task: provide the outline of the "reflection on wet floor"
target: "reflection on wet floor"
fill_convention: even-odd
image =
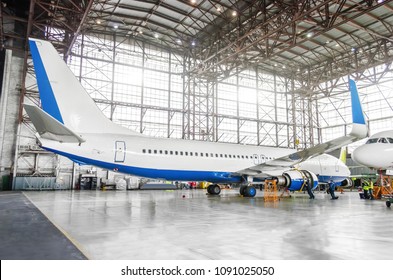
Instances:
[[[341,194],[339,200],[331,200],[326,193],[317,193],[315,200],[310,200],[307,195],[299,194],[273,202],[265,203],[260,191],[255,198],[240,197],[237,190],[223,190],[220,196],[208,196],[204,190],[179,190],[175,191],[80,191],[34,192],[25,193],[37,207],[78,242],[86,254],[93,259],[279,259],[393,259],[393,250],[386,250],[393,247],[393,227],[387,226],[386,221],[392,221],[393,213],[382,201],[360,200],[357,192],[348,192]]]

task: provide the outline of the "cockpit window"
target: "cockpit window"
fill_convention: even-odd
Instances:
[[[366,144],[370,144],[377,143],[378,142],[378,138],[373,138],[369,139],[366,143]]]
[[[388,143],[393,143],[393,138],[388,138],[386,139],[390,142]]]
[[[378,143],[388,143],[387,139],[385,138],[379,138]]]

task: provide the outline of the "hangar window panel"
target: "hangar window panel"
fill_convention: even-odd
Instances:
[[[272,146],[276,146],[276,126],[275,124],[267,123],[262,123],[260,128],[259,131],[259,135],[260,145]]]
[[[218,90],[217,95],[218,99],[231,100],[237,101],[237,89],[236,85],[227,84],[219,83],[218,86]],[[219,103],[218,105],[220,105]]]
[[[175,74],[179,74],[179,76],[180,78],[180,74],[184,73],[183,72],[183,65],[184,61],[183,60],[183,56],[175,54],[172,53],[171,58],[170,72]]]
[[[124,40],[122,37],[121,42],[117,42],[116,50],[115,61],[124,64],[139,66],[143,66],[143,52],[142,43],[134,40],[128,39]]]
[[[112,71],[113,67],[112,63],[110,63],[102,61],[89,59],[83,59],[82,62],[82,74],[81,72],[82,77],[86,78],[95,79],[103,81],[111,81],[112,79]]]
[[[122,121],[120,120],[129,121],[140,121],[140,117],[141,115],[140,111],[141,109],[140,108],[125,106],[116,105],[114,108],[113,116],[113,120],[115,120]]]
[[[116,65],[115,68],[114,82],[119,83],[142,86],[142,69],[140,68],[130,66],[120,65]]]
[[[238,77],[239,85],[248,87],[253,88],[257,87],[256,86],[256,81],[255,79],[256,75],[255,71],[250,70],[246,70],[239,73]]]
[[[171,75],[171,91],[183,92],[183,78],[179,75]]]
[[[237,103],[236,101],[220,100],[218,102],[218,114],[229,115],[237,116]]]
[[[171,92],[170,103],[170,107],[174,109],[182,109],[183,107],[183,94],[180,92]]]
[[[170,74],[161,72],[149,70],[145,70],[144,75],[144,86],[147,87],[159,89],[168,90],[169,79],[169,75]]]
[[[221,142],[226,142],[237,143],[237,120],[233,119],[231,119],[223,118],[220,123],[218,127],[218,141]]]
[[[289,147],[290,145],[290,143],[288,143],[288,133],[287,126],[285,125],[281,125],[277,124],[277,132],[278,130],[277,139],[277,146],[282,147]]]
[[[112,120],[116,123],[131,130],[132,131],[136,132],[140,132],[140,123],[139,121],[121,120]]]
[[[256,104],[257,100],[257,96],[255,88],[239,87],[239,101]]]
[[[339,135],[341,135],[339,136],[345,135],[345,127],[343,126],[339,126],[337,127],[325,128],[321,130],[322,136],[323,141],[325,142],[331,140],[335,138]]]
[[[143,134],[154,137],[158,137],[162,138],[167,137],[167,126],[163,124],[153,123],[144,123],[143,126]]]
[[[91,97],[95,99],[106,100],[111,100],[112,92],[112,84],[111,82],[98,80],[88,79],[82,78],[81,83],[83,87],[84,87]]]
[[[247,103],[239,102],[239,116],[243,117],[252,118],[257,118],[257,107],[256,103]]]
[[[143,119],[144,124],[147,123],[154,123],[161,124],[165,125],[165,128],[167,128],[168,115],[167,111],[161,110],[147,109]]]
[[[149,88],[145,88],[143,99],[143,104],[147,105],[163,107],[168,107],[168,91],[155,89]]]
[[[249,144],[256,145],[257,143],[257,122],[249,121],[244,121],[244,123],[240,125],[239,135],[240,139],[240,143],[245,144]]]
[[[83,48],[83,56],[99,60],[109,61],[113,61],[113,43],[114,42],[109,39],[101,39],[94,36],[91,36],[85,35],[84,39]],[[108,38],[112,38],[111,36]]]
[[[114,86],[114,90],[113,101],[130,103],[139,104],[141,103],[141,99],[142,89],[140,86],[135,86],[120,84],[115,84]]]

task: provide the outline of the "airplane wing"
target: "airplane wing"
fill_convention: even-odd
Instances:
[[[366,123],[360,101],[355,82],[350,79],[349,82],[351,95],[352,113],[353,122],[352,126],[352,130],[349,135],[340,137],[312,147],[304,150],[295,152],[291,154],[257,165],[235,172],[236,175],[259,177],[275,176],[284,169],[287,169],[310,158],[332,151],[367,137],[368,133],[368,127]]]

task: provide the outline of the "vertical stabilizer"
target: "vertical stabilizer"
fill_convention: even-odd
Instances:
[[[85,133],[114,133],[139,134],[113,123],[103,114],[59,55],[51,43],[46,41],[35,39],[29,39],[30,48],[36,74],[43,110],[70,129],[76,132]]]
[[[345,165],[346,163],[346,158],[347,156],[346,147],[342,147],[340,151],[340,155],[339,158]]]

